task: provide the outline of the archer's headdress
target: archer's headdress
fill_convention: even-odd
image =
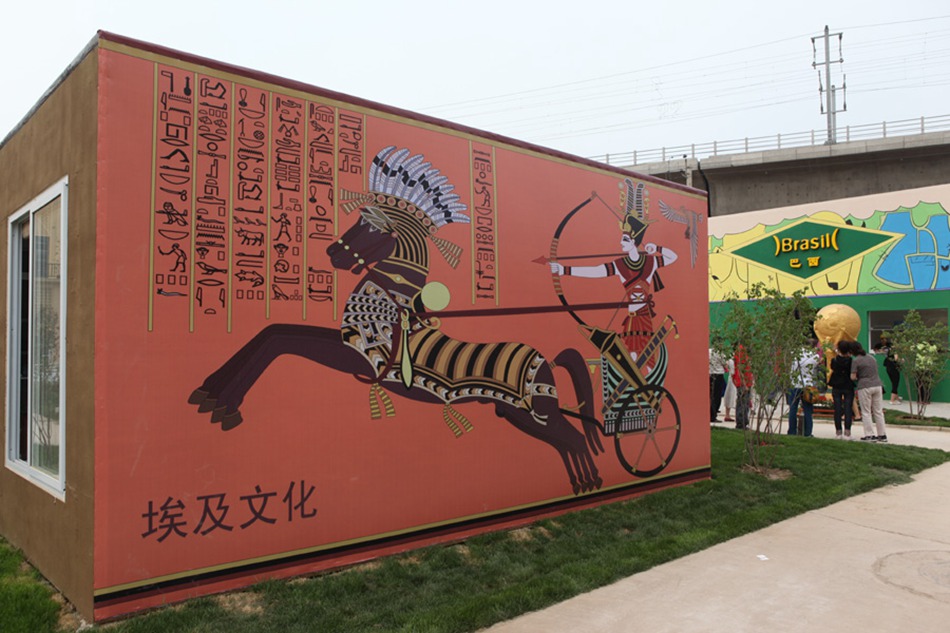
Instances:
[[[618,184],[621,190],[620,196],[621,205],[625,212],[621,225],[621,230],[636,242],[640,242],[647,227],[652,222],[646,219],[648,204],[648,192],[642,182],[635,184],[630,178],[625,178],[623,182]]]

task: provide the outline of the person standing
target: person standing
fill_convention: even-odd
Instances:
[[[734,358],[734,369],[732,378],[736,389],[736,428],[745,429],[749,427],[752,401],[752,389],[754,381],[751,364],[746,348],[742,344],[738,344]]]
[[[883,385],[878,374],[877,363],[872,357],[868,356],[860,343],[854,341],[851,345],[852,356],[851,367],[851,379],[856,381],[855,391],[859,401],[862,414],[862,421],[865,435],[860,440],[869,441],[887,442],[886,432],[883,411]],[[878,435],[873,435],[872,417]]]
[[[726,375],[728,372],[728,367],[721,354],[712,348],[709,348],[709,377],[710,399],[710,423],[714,423],[718,422],[718,414],[721,406],[726,383]]]
[[[886,337],[882,337],[879,343],[873,350],[876,353],[882,353],[886,355],[883,364],[891,386],[890,402],[893,404],[899,404],[902,400],[899,395],[900,375],[900,365],[897,356],[892,350],[890,340]]]
[[[796,435],[798,430],[797,425],[798,410],[800,405],[803,413],[803,436],[812,438],[813,432],[813,403],[803,397],[805,387],[814,387],[820,359],[815,345],[817,341],[811,340],[809,346],[800,350],[791,367],[791,381],[792,387],[787,394],[787,402],[789,406],[788,435]]]
[[[737,391],[735,383],[733,380],[733,375],[735,371],[735,363],[733,358],[729,358],[727,362],[726,383],[725,392],[723,397],[724,417],[724,422],[735,422],[735,420],[730,412],[736,408],[737,396]]]
[[[830,366],[831,372],[828,383],[832,390],[834,413],[834,422],[837,438],[850,438],[853,418],[854,384],[851,378],[851,342],[843,339],[838,342],[835,349],[836,355],[831,359]]]

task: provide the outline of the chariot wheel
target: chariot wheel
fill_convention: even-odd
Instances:
[[[670,462],[677,448],[681,431],[680,415],[675,400],[666,388],[656,385],[646,385],[629,393],[623,402],[618,420],[618,431],[614,438],[618,458],[625,469],[636,477],[650,477],[662,471]]]

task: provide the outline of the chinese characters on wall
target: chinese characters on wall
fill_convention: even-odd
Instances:
[[[302,481],[292,481],[282,490],[264,490],[259,484],[245,494],[216,493],[196,496],[194,500],[187,503],[180,498],[167,497],[164,501],[149,500],[141,516],[143,523],[142,539],[152,539],[161,543],[172,537],[182,539],[190,537],[203,537],[217,531],[226,532],[242,531],[257,526],[273,525],[282,522],[311,519],[317,516],[317,509],[313,507],[315,487]]]

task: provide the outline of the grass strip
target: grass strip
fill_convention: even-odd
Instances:
[[[4,633],[32,633],[56,630],[60,607],[52,599],[53,592],[30,566],[25,564],[21,555],[5,541],[0,538],[0,630]]]
[[[884,412],[886,425],[893,425],[931,427],[941,427],[950,428],[950,420],[941,417],[927,416],[920,418],[912,417],[907,410],[885,408]]]
[[[557,602],[799,514],[886,485],[907,483],[913,474],[948,461],[950,453],[917,447],[781,437],[776,466],[791,472],[788,479],[770,479],[742,470],[742,434],[733,430],[712,429],[713,479],[539,522],[520,530],[481,535],[458,544],[429,547],[339,572],[291,581],[270,581],[228,596],[203,598],[102,627],[111,633],[244,633],[338,631],[466,632],[478,629]]]

